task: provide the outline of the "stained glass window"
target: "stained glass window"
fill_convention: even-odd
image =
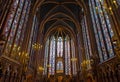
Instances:
[[[28,2],[26,2],[27,7],[25,18],[24,20],[25,20],[23,24],[23,26],[20,39],[19,44],[19,46],[21,46],[24,38],[24,34],[27,27],[26,26],[27,23],[30,10],[30,8],[31,2],[28,0],[27,0]],[[28,6],[27,4],[28,3]]]
[[[56,41],[54,35],[51,39],[50,46],[50,53],[49,66],[50,64],[49,73],[50,75],[54,75],[55,71],[55,51],[56,53],[55,49],[55,45]]]
[[[75,45],[73,40],[69,40],[71,41],[71,49],[72,53],[71,51],[72,57],[72,58],[76,58],[75,51]],[[77,64],[76,60],[74,61],[73,59],[72,63],[72,67],[73,71],[72,69],[73,75],[75,75],[77,74]]]
[[[62,61],[58,61],[57,64],[57,73],[63,73],[63,62]]]
[[[54,36],[50,36],[48,40],[46,42],[45,48],[44,63],[44,69],[45,69],[43,73],[44,75],[48,74],[49,75],[54,75],[56,73],[64,73],[66,75],[72,75],[72,74],[76,75],[77,69],[77,65],[76,61],[71,61],[71,57],[74,58],[76,58],[75,53],[75,47],[74,42],[71,38],[70,36],[66,35],[65,37],[61,36],[57,35],[59,36],[54,35],[56,36],[52,35]]]
[[[5,26],[5,36],[7,37],[10,30],[11,25],[14,18],[15,13],[17,8],[17,6],[19,2],[19,0],[15,0],[11,6],[11,8],[10,8],[6,21],[7,19]]]
[[[33,21],[31,32],[28,46],[28,52],[30,55],[30,64],[29,62],[30,67],[33,67],[33,65],[35,58],[34,60],[35,56],[34,54],[35,50],[33,48],[33,46],[36,42],[36,38],[37,32],[36,32],[38,29],[37,23],[38,23],[36,16],[34,16]],[[25,23],[24,25],[26,25]],[[23,35],[23,37],[24,37],[24,36]]]
[[[18,45],[18,44],[22,30],[23,30],[23,26],[25,21],[26,16],[25,18],[26,14],[26,13],[29,8],[27,8],[28,6],[28,1],[26,0],[22,13],[22,16],[21,16],[18,28],[17,33],[15,40],[15,44]]]
[[[22,0],[20,0],[18,9],[17,9],[14,21],[12,25],[10,35],[8,39],[8,43],[12,45],[13,39],[15,35],[17,28],[18,22],[19,24],[20,16],[21,14],[24,1]]]
[[[71,75],[71,67],[70,54],[70,40],[68,36],[66,36],[65,41],[65,71],[66,75]]]
[[[45,50],[44,63],[44,72],[43,73],[44,75],[47,74],[47,68],[49,67],[48,60],[49,47],[49,39],[48,39],[45,46]]]
[[[12,50],[11,53],[12,55],[11,56],[15,54],[13,54],[15,50],[15,48],[16,48],[22,44],[23,38],[24,33],[26,26],[23,25],[27,22],[29,10],[30,10],[30,1],[28,0],[23,1],[25,0],[15,0],[11,6],[10,10],[8,14],[7,20],[5,26],[5,36],[7,37],[7,41],[4,49],[6,50],[4,51],[6,55],[7,53],[7,56],[10,52],[10,50]],[[10,48],[13,47],[12,49]],[[20,44],[19,42],[20,40]]]
[[[84,16],[81,22],[82,30],[83,34],[84,38],[83,36],[84,44],[85,52],[86,56],[86,60],[89,60],[91,58],[89,57],[93,55],[92,54],[91,49],[90,38],[87,25],[86,20],[86,16]],[[88,70],[90,68],[90,64],[88,64]]]
[[[11,5],[8,5],[12,2],[9,0],[1,0],[0,3],[0,21],[1,25],[0,26],[0,30],[4,29],[4,22],[6,22],[6,18],[8,14],[9,9]]]
[[[8,55],[10,51],[12,46],[10,45],[12,45],[12,41],[15,34],[16,28],[15,26],[17,26],[19,17],[20,17],[20,12],[22,9],[21,10],[22,4],[20,7],[20,3],[24,4],[23,3],[21,0],[20,1],[19,3],[19,0],[17,0],[14,2],[13,3],[11,6],[10,13],[9,11],[8,19],[6,20],[8,20],[5,25],[5,35],[8,39],[7,38],[7,43],[5,48],[6,50],[5,49],[5,54],[7,54]],[[17,9],[18,4],[19,6]],[[15,15],[15,16],[14,17],[14,15]],[[17,18],[17,16],[18,16],[18,17]],[[8,34],[9,34],[9,35],[8,36]]]
[[[120,0],[117,0],[117,2],[120,6]]]
[[[102,61],[108,59],[110,57],[114,56],[113,48],[112,44],[111,39],[113,36],[114,35],[110,22],[107,11],[106,12],[105,5],[104,7],[105,1],[103,0],[99,0],[101,1],[97,0],[93,1],[95,0],[89,0],[89,3],[91,14],[93,25],[95,35],[98,49],[100,59],[101,63]]]
[[[58,57],[62,57],[63,53],[63,41],[62,37],[58,37],[57,48],[57,55]]]
[[[83,36],[84,42],[85,52],[87,60],[89,57],[89,51],[88,47],[89,49],[88,44],[86,33],[87,33],[85,27],[85,23],[83,18],[82,23],[82,30],[83,34],[84,38]]]
[[[36,15],[34,21],[33,26],[31,32],[30,40],[29,41],[28,52],[30,52],[30,48],[32,44],[33,45],[35,43],[36,43],[37,36],[38,30],[38,21]],[[34,51],[34,50],[35,49],[31,50]]]
[[[102,33],[100,29],[100,25],[98,19],[96,9],[97,11],[97,6],[96,8],[93,1],[89,2],[91,3],[90,5],[89,3],[90,9],[92,11],[92,7],[93,8],[93,12],[92,13],[91,11],[91,15],[93,23],[94,31],[97,43],[98,47],[97,45],[100,59],[101,63],[103,60],[103,56],[102,56],[103,54],[105,58],[104,59],[108,58],[107,57],[107,53],[105,47],[104,41],[103,40]],[[94,5],[91,5],[92,3]],[[97,27],[97,28],[96,29],[96,27]]]
[[[111,27],[108,16],[104,8],[102,8],[103,6],[103,0],[100,1],[96,0],[97,8],[98,6],[98,11],[100,19],[102,26],[103,33],[105,38],[106,43],[109,56],[112,57],[114,55],[111,42],[110,39],[113,35],[113,31],[112,31]]]

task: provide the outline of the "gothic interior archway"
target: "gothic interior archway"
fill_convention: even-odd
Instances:
[[[42,65],[44,68],[44,70],[43,75],[46,77],[54,79],[53,78],[53,77],[56,78],[60,76],[62,76],[65,81],[65,79],[68,80],[72,78],[72,77],[77,75],[78,67],[78,61],[77,57],[80,56],[76,53],[78,53],[77,48],[78,48],[77,43],[76,36],[78,33],[80,29],[81,31],[81,25],[80,27],[79,22],[81,22],[82,17],[84,14],[84,9],[82,8],[82,4],[80,4],[76,1],[71,0],[67,1],[61,1],[44,0],[39,6],[36,13],[37,14],[36,16],[40,18],[37,20],[41,22],[39,26],[40,27],[39,30],[44,36],[44,51],[44,56],[42,57],[44,60]],[[58,55],[61,54],[61,56]],[[60,43],[59,41],[60,39]],[[59,48],[60,46],[60,50]]]
[[[0,82],[41,82],[84,82],[88,81],[105,82],[120,82],[120,23],[120,0],[0,0]]]
[[[49,35],[46,40],[45,43],[45,47],[44,62],[44,69],[45,67],[43,74],[44,75],[46,76],[47,74],[48,78],[54,76],[55,78],[60,77],[65,78],[65,76],[69,76],[70,79],[71,77],[76,75],[77,73],[77,61],[75,41],[75,36],[74,38],[72,33],[71,35],[71,31],[70,33],[68,29],[67,31],[64,26],[60,25],[59,26],[55,26],[57,27],[53,29],[48,35]]]

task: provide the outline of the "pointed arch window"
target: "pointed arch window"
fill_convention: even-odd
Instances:
[[[90,37],[87,24],[86,21],[86,17],[85,15],[81,21],[82,30],[83,34],[84,45],[86,57],[86,60],[90,60],[90,56],[92,56],[91,45],[90,41]],[[90,68],[90,64],[88,64],[87,68],[88,66],[88,70]]]
[[[59,30],[57,34],[56,32],[56,34],[51,36],[48,38],[49,40],[48,44],[47,41],[45,47],[44,63],[44,67],[45,69],[43,73],[45,75],[55,75],[57,73],[64,73],[66,75],[76,75],[77,69],[77,63],[76,61],[72,61],[72,57],[73,59],[76,58],[75,49],[74,41],[73,41],[71,37],[64,32],[61,32],[60,36],[59,33],[60,33]],[[61,34],[64,33],[66,34]]]
[[[66,36],[65,39],[65,71],[66,75],[71,75],[71,63],[70,58],[71,60],[70,51],[70,40],[69,36]]]
[[[55,47],[56,41],[54,35],[52,38],[51,36],[50,47],[50,52],[49,65],[50,65],[49,72],[50,75],[54,75],[55,71],[55,56],[56,50],[55,49],[56,45]]]
[[[71,55],[72,53],[71,57],[72,69],[72,74],[75,75],[77,74],[77,62],[75,58],[76,58],[75,51],[75,45],[73,40],[72,39],[70,40],[71,52],[72,50]],[[75,60],[72,60],[73,59]]]
[[[14,18],[15,13],[17,8],[18,3],[19,5],[19,0],[15,0],[11,5],[11,8],[10,9],[6,20],[7,20],[5,24],[5,35],[7,38],[11,25]]]
[[[10,37],[8,36],[11,30],[11,27],[12,23],[14,20],[15,13],[17,9],[17,5],[19,4],[19,0],[14,1],[11,5],[11,7],[8,14],[5,25],[5,31],[4,29],[5,33],[5,35],[8,39],[9,38],[6,44],[4,51],[5,54],[9,54],[11,47],[12,46],[7,44],[11,43],[9,41],[11,40],[9,39],[14,37]],[[6,48],[6,46],[7,46],[7,47]]]
[[[8,14],[4,28],[5,28],[4,31],[6,38],[7,38],[6,43],[4,47],[4,50],[3,51],[5,55],[8,55],[13,56],[11,55],[14,52],[14,49],[13,51],[14,47],[20,47],[22,44],[23,39],[26,26],[25,25],[25,24],[27,21],[29,13],[31,3],[30,0],[17,0],[13,1],[10,7],[10,9],[8,13]],[[10,51],[12,53],[10,54]]]
[[[24,2],[23,0],[20,0],[19,5],[18,3],[19,7],[17,9],[14,20],[11,27],[10,33],[8,39],[8,43],[6,47],[9,47],[7,46],[12,45],[13,41],[14,38],[17,30],[17,26],[19,22],[22,10]]]
[[[58,39],[57,44],[57,55],[58,57],[62,57],[63,55],[63,41],[62,37],[58,37],[57,41]]]
[[[23,30],[24,26],[23,26],[26,18],[28,14],[27,15],[27,11],[28,13],[30,8],[27,8],[31,6],[29,6],[29,2],[27,0],[24,4],[24,5],[21,15],[22,13],[18,27],[17,33],[18,32],[15,39],[15,43],[18,45],[21,34],[22,30]],[[26,17],[25,18],[25,16],[26,16]]]
[[[44,75],[47,74],[47,68],[49,67],[48,62],[49,55],[48,57],[49,53],[49,39],[48,39],[45,46],[45,50],[44,63],[44,69],[45,69],[43,73]]]
[[[114,56],[113,46],[112,43],[111,39],[114,35],[110,22],[110,20],[107,12],[104,6],[105,2],[104,0],[89,0],[89,3],[91,14],[93,25],[95,35],[98,49],[100,60],[101,62],[108,59],[109,58]]]

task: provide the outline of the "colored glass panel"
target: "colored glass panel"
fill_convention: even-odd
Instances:
[[[49,55],[48,57],[49,49],[49,39],[48,39],[45,46],[45,50],[44,63],[44,72],[43,73],[44,75],[47,74],[47,68],[49,67],[48,63],[48,59]]]
[[[7,19],[5,26],[5,36],[7,37],[10,30],[11,25],[14,18],[15,13],[17,8],[17,6],[19,2],[19,0],[14,0],[12,6],[11,4],[11,8],[10,8],[6,21]]]
[[[95,0],[95,3],[94,0],[90,0],[89,3],[90,8],[91,12],[92,22],[93,22],[94,32],[96,35],[95,35],[98,48],[99,56],[101,61],[108,59],[108,57],[110,57],[114,56],[113,48],[111,40],[112,36],[114,35],[110,22],[107,11],[106,10],[104,4],[105,4],[104,0],[98,1],[100,0]],[[95,5],[96,3],[96,7]]]
[[[62,37],[58,37],[57,48],[57,55],[58,57],[62,57],[63,53],[63,41]]]
[[[91,1],[89,1],[90,10],[91,12],[90,11],[91,15],[93,24],[95,36],[97,44],[98,52],[99,52],[100,62],[103,62],[102,51],[100,42],[99,35],[97,31],[97,30],[96,26],[97,27],[96,23],[94,19],[95,19],[96,13],[92,11],[93,9],[92,8]],[[94,17],[94,15],[95,15],[95,16]],[[96,19],[96,21],[97,21],[97,20]]]
[[[15,40],[15,44],[18,45],[18,44],[22,30],[24,22],[25,22],[25,19],[26,13],[28,9],[27,10],[28,2],[29,1],[26,1],[22,12],[22,16],[21,16],[18,28],[17,33]]]
[[[68,36],[66,36],[65,41],[65,73],[66,75],[70,75],[71,73],[71,68],[70,55],[70,40]]]
[[[120,0],[117,0],[118,5],[120,5]]]
[[[75,46],[73,40],[71,40],[71,51],[72,49],[71,55],[72,53],[72,58],[76,58],[75,53]],[[72,67],[73,71],[72,69],[73,75],[76,75],[77,73],[77,67],[76,69],[77,65],[76,61],[72,61]]]
[[[29,3],[27,6],[27,10],[28,9],[26,13],[25,20],[23,26],[23,28],[21,34],[19,46],[21,46],[24,38],[25,31],[27,27],[26,26],[27,23],[30,10],[30,8],[31,2],[29,0],[28,4]],[[27,2],[26,1],[26,3],[27,3]]]
[[[58,61],[57,64],[57,71],[62,71],[63,73],[63,62],[62,61]]]
[[[89,57],[93,55],[92,54],[91,49],[90,38],[87,25],[86,21],[86,17],[84,16],[81,22],[83,35],[84,37],[83,38],[84,42],[84,46],[85,50],[86,58],[88,60],[91,58]],[[88,70],[90,68],[90,64],[88,64],[87,68],[88,66]]]
[[[55,45],[56,41],[55,43],[55,37],[52,37],[50,44],[50,56],[49,63],[50,67],[49,70],[49,74],[54,75],[55,71]]]

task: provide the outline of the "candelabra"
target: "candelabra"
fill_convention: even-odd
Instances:
[[[38,70],[39,75],[41,73],[42,74],[44,70],[43,64],[44,60],[45,59],[41,59],[41,60],[38,64],[37,66]]]
[[[32,46],[32,47],[34,50],[38,50],[42,48],[43,46],[42,45],[38,43],[34,43]]]
[[[40,67],[39,65],[38,70],[39,73],[44,71],[44,69],[41,65]]]
[[[21,50],[20,46],[18,46],[15,44],[14,44],[12,49],[11,56],[13,59],[19,60],[19,56],[18,56],[20,53],[20,48]],[[11,48],[11,46],[10,44],[8,48]]]
[[[44,68],[42,66],[43,59],[41,62],[40,59],[37,59],[41,57],[37,54],[41,52],[40,51],[42,48],[43,47],[42,44],[38,43],[34,43],[33,45],[32,43],[32,47],[35,52],[34,52],[36,60],[33,62],[35,62],[34,65],[34,69],[35,67],[34,72],[34,78],[35,78],[39,77],[37,76],[42,77],[42,73],[44,70]]]
[[[18,58],[19,56],[19,60],[18,60],[22,66],[22,72],[25,73],[27,72],[28,68],[29,55],[27,52],[23,51],[21,52],[19,52],[18,56],[19,54]]]

